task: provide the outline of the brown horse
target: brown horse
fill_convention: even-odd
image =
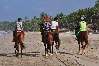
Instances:
[[[55,42],[56,46],[55,45],[56,49],[60,50],[59,49],[60,45],[59,33],[57,30],[52,30],[54,42]]]
[[[48,31],[45,31],[44,34],[44,39],[43,37],[44,41],[45,51],[45,55],[48,56],[48,52],[50,51],[51,56],[53,53],[53,46],[54,44],[52,32]]]
[[[16,48],[15,51],[16,56],[19,56],[19,46],[21,49],[21,58],[22,56],[22,51],[24,47],[23,43],[24,37],[24,32],[22,31],[18,31],[20,32],[16,31],[15,36],[15,47],[13,48]]]
[[[79,48],[79,54],[83,54],[85,50],[86,47],[88,47],[88,32],[86,31],[82,31],[84,32],[80,32],[80,33],[77,39],[78,39],[77,42],[78,40]],[[84,43],[85,41],[85,45]]]

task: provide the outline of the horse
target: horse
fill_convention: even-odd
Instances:
[[[50,54],[53,55],[53,47],[54,43],[53,36],[51,31],[46,31],[42,34],[44,34],[44,39],[43,37],[44,41],[44,43],[43,41],[45,48],[45,56],[48,56],[48,52],[50,51]]]
[[[52,30],[53,39],[56,45],[55,46],[58,51],[60,46],[60,45],[59,32],[56,30]]]
[[[16,57],[20,56],[19,55],[19,48],[20,46],[21,56],[22,58],[22,50],[25,48],[23,44],[24,36],[25,35],[23,31],[16,31],[15,36],[15,47],[14,45]]]
[[[86,31],[80,32],[78,29],[78,34],[76,34],[77,39],[79,47],[79,49],[78,53],[82,55],[84,53],[86,46],[87,48],[89,44],[88,41],[88,31]],[[85,45],[84,43],[85,41]],[[77,32],[77,29],[76,30]]]

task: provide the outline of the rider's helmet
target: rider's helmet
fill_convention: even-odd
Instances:
[[[85,16],[83,14],[81,17],[81,20],[84,20],[85,18]]]
[[[57,21],[58,19],[58,17],[56,17],[55,16],[54,21]]]
[[[21,22],[22,20],[22,18],[18,18],[18,22]]]

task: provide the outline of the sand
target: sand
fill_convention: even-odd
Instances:
[[[90,43],[88,47],[87,49],[86,47],[85,55],[79,55],[77,54],[78,50],[78,45],[76,39],[75,41],[75,36],[71,33],[60,33],[61,44],[60,49],[56,55],[56,50],[54,46],[54,54],[51,56],[45,57],[44,54],[44,46],[42,42],[41,41],[41,36],[39,32],[28,32],[26,33],[24,42],[26,47],[23,51],[23,55],[22,59],[19,55],[18,59],[17,57],[15,57],[14,51],[15,49],[13,48],[14,44],[15,43],[10,41],[12,41],[12,33],[13,32],[9,33],[3,36],[0,36],[0,66],[99,66],[99,34],[90,34],[89,37],[89,43]]]

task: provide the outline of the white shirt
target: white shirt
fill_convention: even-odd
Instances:
[[[58,22],[54,21],[52,21],[52,24],[51,29],[56,29],[57,25],[58,27]]]
[[[22,22],[16,22],[17,24],[17,30],[22,30]]]

